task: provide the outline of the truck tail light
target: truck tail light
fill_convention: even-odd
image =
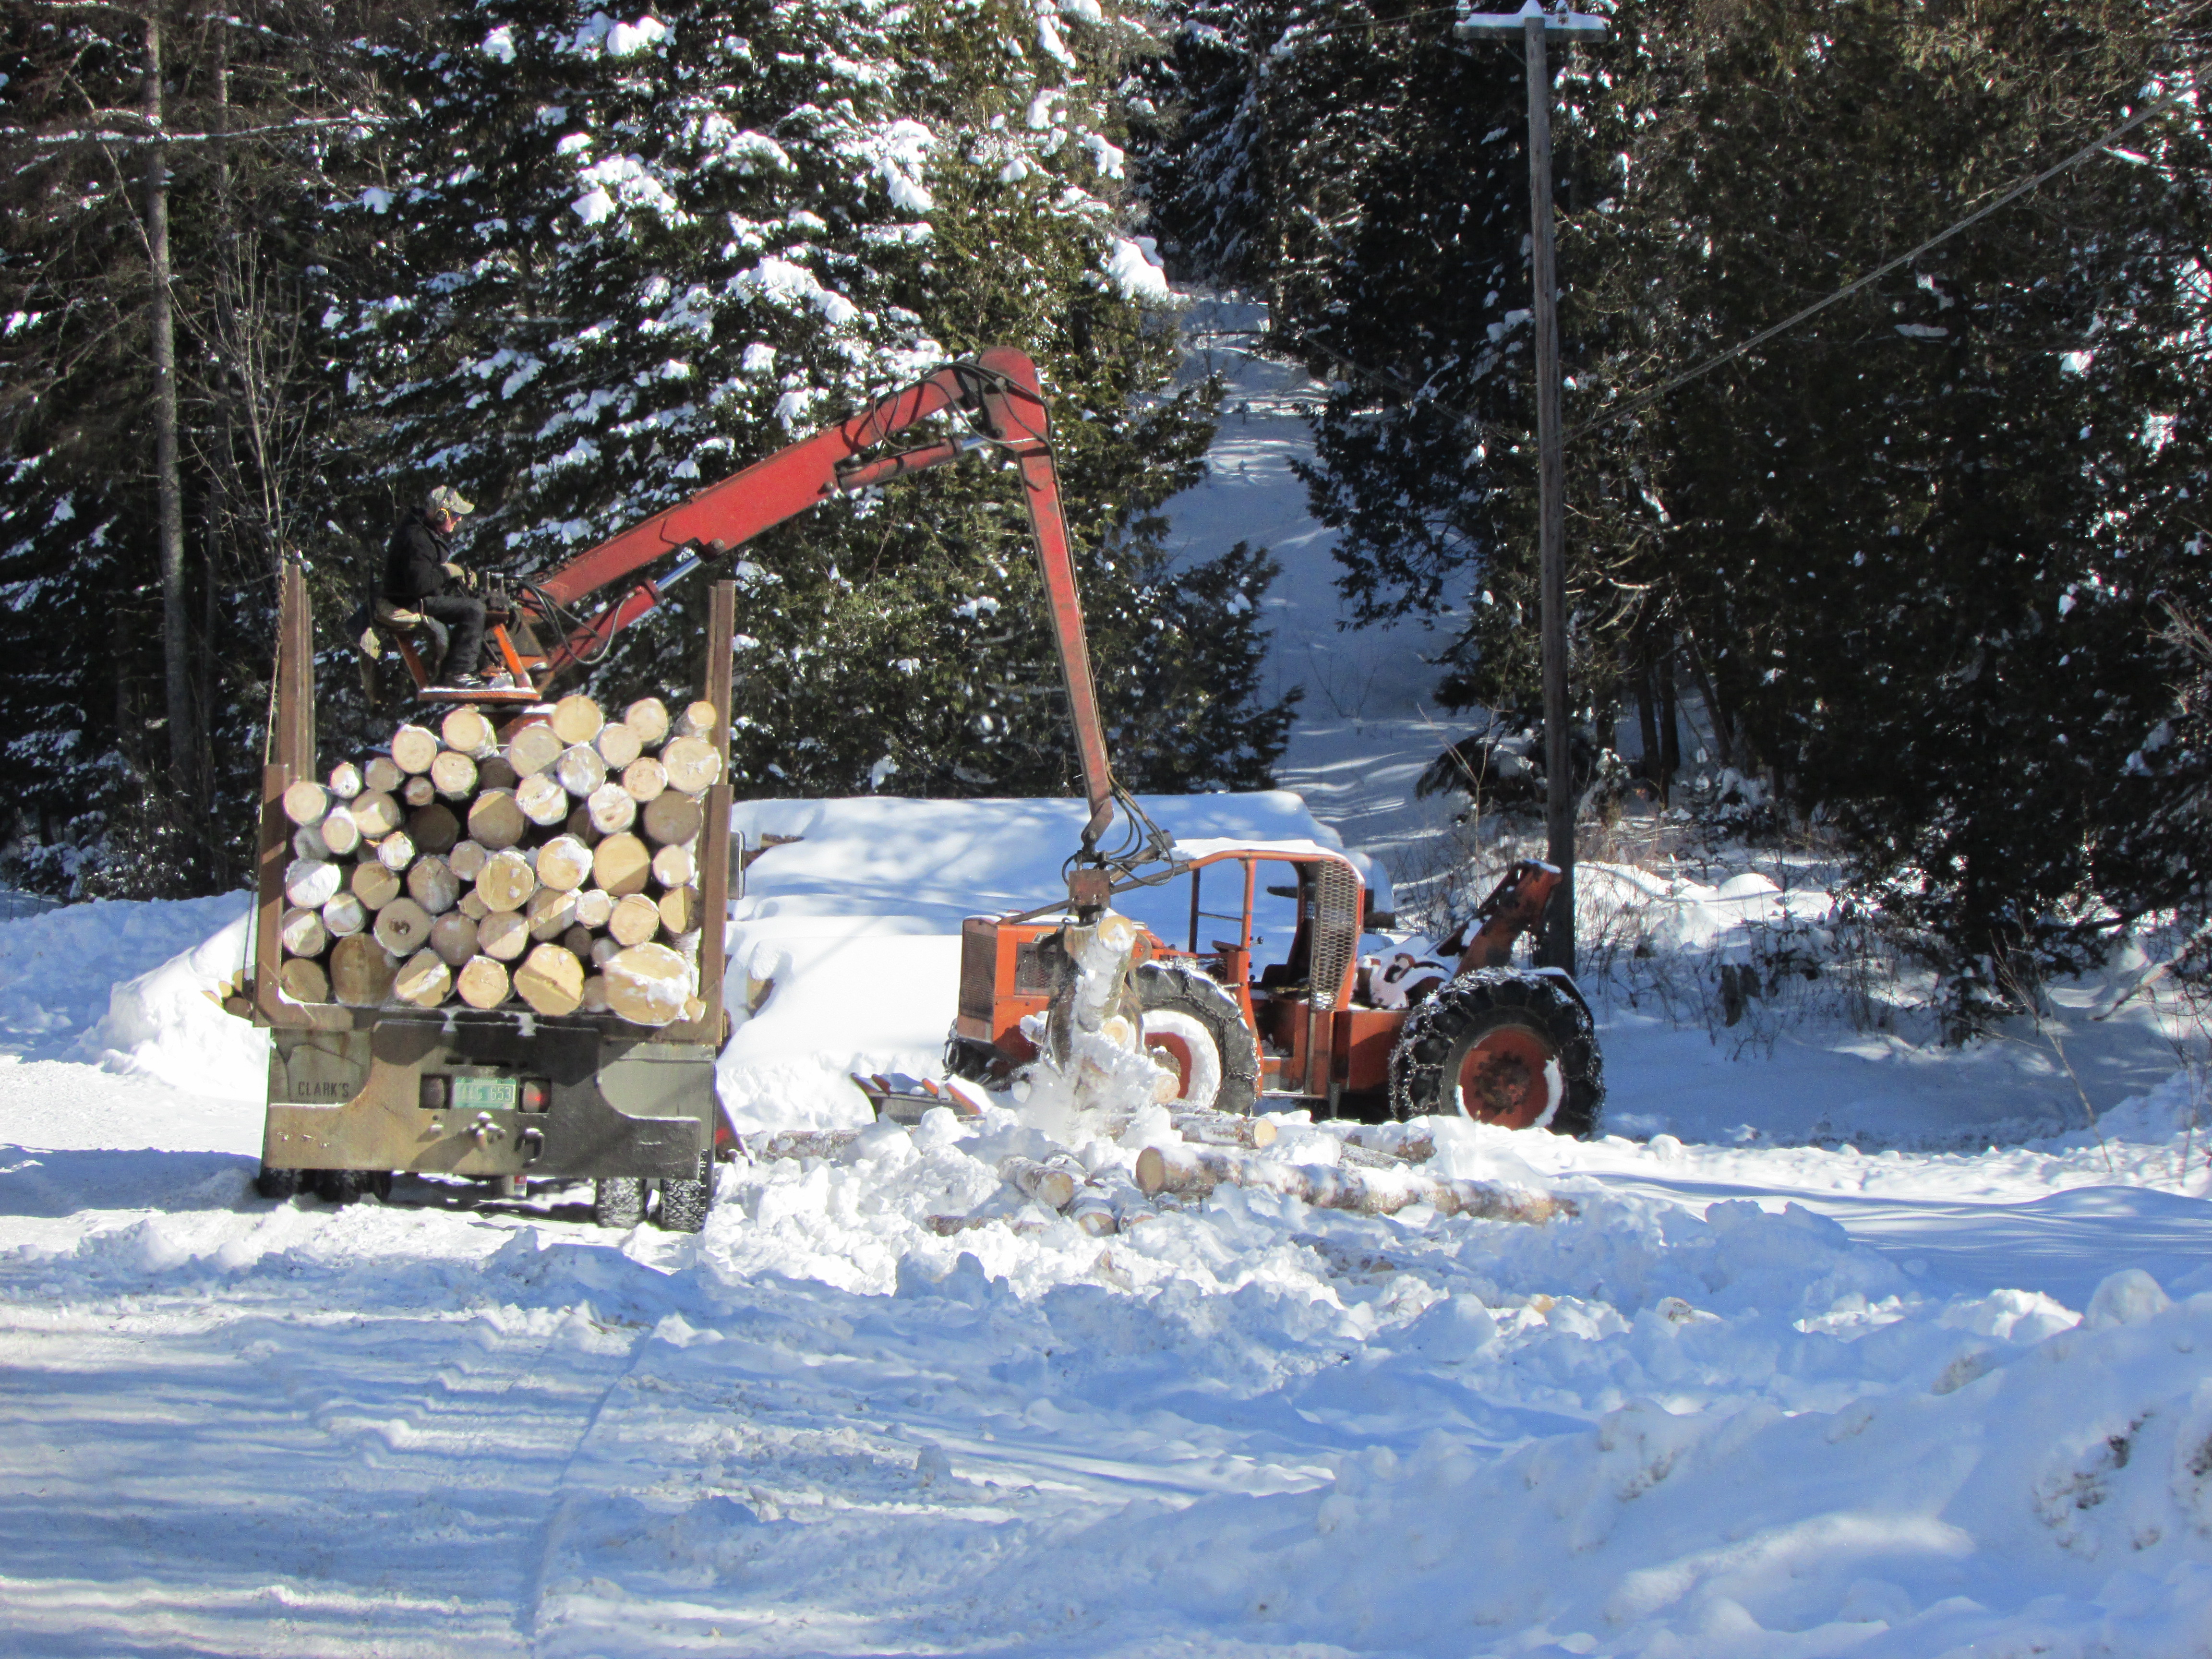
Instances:
[[[420,1079],[419,1100],[422,1109],[435,1111],[445,1109],[448,1103],[447,1079],[438,1075],[425,1075]]]
[[[550,1099],[550,1085],[544,1080],[526,1079],[520,1085],[520,1109],[526,1112],[544,1112],[549,1109]]]

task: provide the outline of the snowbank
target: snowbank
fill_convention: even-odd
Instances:
[[[256,1101],[265,1098],[269,1045],[267,1033],[223,1011],[217,998],[246,967],[252,915],[247,908],[213,935],[151,970],[112,986],[106,1016],[80,1042],[107,1071],[149,1076],[188,1094]]]
[[[193,900],[141,902],[106,900],[73,905],[0,923],[0,1051],[27,1059],[96,1058],[77,1052],[86,1032],[109,1011],[111,990],[118,981],[145,972],[194,947],[247,910],[246,895],[228,894]]]

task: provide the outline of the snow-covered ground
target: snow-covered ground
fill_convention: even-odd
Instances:
[[[833,1158],[729,1166],[702,1236],[595,1231],[577,1188],[504,1201],[416,1182],[351,1209],[254,1198],[259,1041],[207,995],[240,959],[239,899],[79,907],[0,927],[0,1654],[380,1654],[1698,1655],[1699,1659],[2212,1654],[2212,1204],[2200,1037],[2178,1009],[2142,1000],[2102,1020],[2123,981],[2056,988],[2045,1024],[1968,1051],[1924,1044],[1803,997],[1723,1025],[1699,1000],[1757,927],[1821,922],[1820,892],[1679,869],[1590,873],[1584,902],[1648,944],[1595,990],[1616,1133],[1587,1143],[1442,1124],[1435,1172],[1551,1190],[1576,1210],[1547,1224],[1349,1213],[1231,1187],[1106,1238],[1007,1199],[995,1162],[1048,1144],[1016,1110],[872,1128]],[[738,911],[733,1001],[755,996],[720,1069],[724,1097],[745,1127],[862,1121],[846,1068],[927,1066],[951,1017],[959,917],[1049,897],[1073,828],[1070,804],[864,802],[748,805],[745,833],[798,836],[761,854]],[[1278,623],[1342,702],[1310,706],[1278,794],[1149,804],[1179,834],[1342,840],[1389,866],[1443,828],[1408,784],[1437,741],[1396,644],[1367,679],[1334,628],[1324,546],[1285,501],[1285,416],[1260,400],[1183,522],[1195,538],[1232,526],[1299,560]],[[1342,1158],[1334,1134],[1285,1117],[1277,1150],[1310,1165]],[[1110,1186],[1135,1149],[1078,1133],[1075,1152]],[[999,1217],[949,1234],[933,1218]]]

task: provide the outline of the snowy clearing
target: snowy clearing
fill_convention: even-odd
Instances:
[[[2121,981],[2053,988],[2050,1018],[1966,1051],[1845,1018],[1810,994],[1720,1024],[1711,985],[1760,927],[1821,925],[1826,895],[1739,874],[1626,866],[1582,888],[1591,921],[1650,942],[1590,979],[1610,1088],[1605,1134],[1587,1143],[1439,1122],[1433,1173],[1549,1190],[1577,1211],[1540,1227],[1408,1210],[1372,1218],[1229,1187],[1107,1238],[1008,1196],[996,1162],[1051,1145],[1014,1110],[870,1127],[829,1157],[726,1166],[703,1235],[596,1230],[581,1187],[508,1200],[421,1180],[349,1209],[255,1199],[261,1041],[206,995],[239,960],[240,900],[84,906],[0,924],[0,1652],[99,1655],[1250,1654],[1909,1659],[1960,1654],[2164,1659],[2212,1653],[2212,1172],[2204,1132],[2203,1033],[2148,1000],[2100,1021]],[[919,802],[749,803],[738,825],[761,854],[737,908],[723,1097],[744,1129],[865,1122],[848,1068],[932,1070],[953,1006],[960,917],[1049,899],[1080,814],[1073,802]],[[1448,830],[1449,805],[1412,799],[1411,781],[1448,736],[1422,713],[1418,641],[1338,635],[1324,541],[1295,500],[1293,382],[1248,362],[1210,480],[1182,504],[1193,540],[1267,539],[1293,565],[1277,604],[1277,668],[1312,690],[1276,794],[1146,803],[1177,834],[1349,842],[1384,888]],[[1274,1151],[1324,1170],[1346,1157],[1340,1135],[1286,1115]],[[1073,1147],[1102,1182],[1124,1178],[1142,1133]]]
[[[2185,1074],[2080,1132],[1980,1152],[1768,1145],[1697,1133],[1793,1091],[1860,1089],[1848,1031],[1731,1061],[1705,1035],[1613,1017],[1605,1029],[1615,1110],[1674,1124],[1643,1142],[1438,1126],[1437,1174],[1547,1186],[1581,1211],[1542,1228],[1406,1212],[1370,1218],[1235,1188],[1107,1240],[1004,1198],[996,1159],[1048,1147],[1012,1113],[872,1129],[832,1158],[732,1167],[701,1237],[592,1229],[580,1188],[506,1203],[417,1181],[347,1211],[252,1197],[259,1109],[169,1088],[158,1037],[111,1073],[22,1036],[0,1079],[0,1333],[14,1432],[0,1449],[12,1507],[0,1579],[18,1652],[1183,1652],[1706,1654],[2203,1653],[2212,1584],[2212,1206]],[[733,1042],[724,1071],[764,1111],[769,1073],[837,1019],[854,1053],[933,1018],[936,963],[853,952],[943,945],[956,883],[854,856],[950,804],[881,801],[751,809],[811,817],[753,866],[744,951],[783,952],[784,986]],[[77,986],[100,972],[100,934],[69,910],[0,926],[12,1007],[66,946]],[[219,908],[111,906],[110,981]],[[161,996],[183,964],[115,1000],[191,1053],[205,1052],[198,1012]],[[963,803],[976,858],[1011,844],[1042,865],[1056,830]],[[1291,830],[1294,801],[1213,802],[1198,830]],[[1941,1080],[1890,1066],[1900,1123],[1927,1109]],[[1326,1165],[1341,1143],[1289,1117],[1278,1150]],[[997,1205],[1006,1219],[942,1237],[930,1218]],[[1084,1162],[1110,1172],[1131,1150],[1090,1140]],[[1961,1080],[1979,1055],[1921,1058]],[[896,892],[871,919],[854,896]]]

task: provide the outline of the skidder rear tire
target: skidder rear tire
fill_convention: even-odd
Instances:
[[[1200,969],[1178,963],[1149,962],[1137,966],[1133,977],[1142,1010],[1143,1042],[1158,1060],[1176,1066],[1181,1093],[1167,1104],[1183,1109],[1212,1109],[1242,1115],[1250,1115],[1257,1101],[1259,1079],[1257,1052],[1236,997]]]
[[[702,1230],[713,1203],[714,1171],[711,1152],[702,1155],[698,1178],[664,1180],[660,1184],[660,1203],[657,1223],[663,1231],[679,1233],[698,1233]]]
[[[1462,1116],[1507,1127],[1542,1127],[1564,1135],[1587,1136],[1595,1130],[1604,1095],[1601,1059],[1588,1010],[1559,975],[1486,968],[1454,977],[1409,1014],[1389,1059],[1389,1094],[1393,1114],[1401,1120],[1426,1114]]]

